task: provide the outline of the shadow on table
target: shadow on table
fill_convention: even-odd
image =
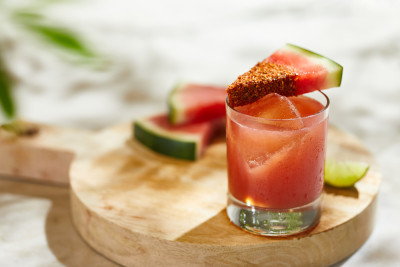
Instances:
[[[78,234],[73,225],[70,210],[69,191],[68,187],[50,185],[38,183],[26,182],[22,180],[17,180],[13,178],[8,178],[0,177],[0,193],[6,193],[38,198],[49,199],[52,203],[51,207],[46,217],[45,230],[48,247],[61,264],[68,266],[94,266],[104,267],[119,266],[112,262],[89,247]]]
[[[358,199],[359,195],[359,193],[356,187],[352,186],[353,187],[343,188],[337,188],[326,184],[325,183],[324,188],[325,193],[329,194],[345,196],[345,197],[349,197]]]

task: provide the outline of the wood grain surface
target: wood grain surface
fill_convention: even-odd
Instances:
[[[380,184],[380,176],[372,157],[357,139],[330,125],[328,137],[328,156],[333,158],[365,161],[372,164],[368,174],[352,188],[340,189],[326,186],[324,191],[321,222],[314,229],[299,235],[283,238],[257,236],[245,232],[230,223],[225,211],[227,187],[226,166],[226,146],[223,138],[215,140],[201,159],[195,162],[176,160],[156,154],[132,140],[131,126],[127,124],[95,132],[40,125],[40,132],[36,136],[17,138],[0,132],[0,174],[42,181],[71,185],[70,196],[73,222],[83,239],[97,251],[118,263],[129,266],[145,265],[180,266],[241,266],[246,265],[277,266],[281,265],[296,266],[329,266],[351,255],[365,242],[373,230],[377,196]]]
[[[30,136],[15,136],[0,128],[0,174],[18,178],[25,178],[30,180],[60,184],[69,185],[69,175],[70,165],[75,155],[84,155],[86,150],[90,147],[93,132],[76,129],[56,127],[48,125],[43,125],[35,124],[39,130],[37,134]]]
[[[70,175],[72,216],[75,225],[82,237],[95,249],[107,257],[121,264],[129,266],[189,266],[246,266],[250,265],[275,266],[283,265],[292,266],[329,266],[351,255],[365,242],[373,230],[377,195],[380,184],[380,176],[372,157],[357,139],[333,127],[329,127],[328,144],[328,156],[340,159],[360,160],[369,162],[372,166],[367,175],[353,187],[348,189],[338,189],[331,187],[325,187],[322,205],[322,217],[317,227],[303,234],[285,238],[261,237],[244,232],[230,223],[225,211],[227,187],[226,166],[226,147],[223,139],[214,141],[201,159],[195,162],[187,162],[176,160],[153,153],[131,139],[131,125],[124,125],[104,130],[94,135],[90,142],[90,149],[80,149],[86,153],[78,156],[72,164]]]

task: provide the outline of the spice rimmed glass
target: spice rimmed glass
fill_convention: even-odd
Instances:
[[[226,102],[227,114],[226,134],[227,138],[228,187],[228,200],[227,213],[232,223],[245,230],[257,234],[271,236],[281,236],[297,234],[315,226],[319,221],[321,210],[320,205],[324,180],[324,168],[329,105],[329,98],[320,91],[303,95],[310,101],[302,101],[298,105],[298,109],[307,109],[317,101],[321,108],[316,112],[304,117],[285,119],[269,119],[252,116],[242,113],[230,106],[227,98]]]

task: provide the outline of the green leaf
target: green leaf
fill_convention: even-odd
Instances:
[[[41,14],[27,10],[21,10],[13,13],[13,18],[17,20],[18,22],[23,23],[29,23],[33,21],[37,21],[45,19],[44,18]]]
[[[40,36],[51,44],[57,47],[68,51],[80,56],[87,58],[92,58],[96,57],[95,53],[94,53],[80,40],[76,34],[66,29],[60,27],[54,26],[44,25],[46,24],[27,23],[25,26],[31,30],[31,31]]]
[[[89,48],[79,36],[71,30],[61,26],[57,26],[57,24],[49,20],[39,12],[41,10],[29,9],[22,9],[14,12],[12,17],[18,24],[48,43],[50,45],[74,55],[80,57],[81,62],[92,63],[99,63],[102,61],[98,61],[98,55],[93,50]]]
[[[12,85],[11,79],[8,73],[5,69],[2,60],[1,56],[0,58],[0,106],[7,118],[12,119],[15,115],[15,107],[11,93]]]

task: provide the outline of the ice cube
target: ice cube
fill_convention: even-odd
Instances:
[[[301,95],[299,96],[288,97],[288,98],[297,109],[299,113],[302,117],[313,115],[319,112],[324,109],[324,105],[315,99]]]
[[[236,107],[237,110],[248,115],[257,117],[262,118],[269,119],[262,122],[272,125],[284,128],[293,129],[300,129],[304,126],[299,112],[293,104],[287,97],[274,93],[267,95],[259,100],[253,103],[247,105]]]
[[[274,168],[281,171],[280,166],[284,166],[290,162],[298,162],[297,158],[299,155],[298,146],[299,148],[302,143],[304,139],[305,135],[304,133],[300,139],[294,139],[293,141],[282,146],[277,150],[273,153],[264,154],[264,155],[253,158],[247,161],[249,167],[252,173],[257,172],[260,176],[270,174],[269,169]]]
[[[263,154],[265,155],[261,155],[254,157],[250,157],[247,161],[247,163],[250,168],[254,168],[265,164],[265,163],[271,155],[269,154]]]

